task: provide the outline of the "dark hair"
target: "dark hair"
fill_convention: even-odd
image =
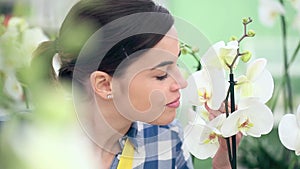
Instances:
[[[66,17],[62,25],[56,40],[42,43],[35,52],[36,57],[40,57],[36,60],[43,60],[46,56],[49,62],[55,54],[58,53],[62,63],[59,73],[59,79],[67,79],[75,80],[73,76],[75,65],[82,50],[89,39],[100,29],[112,22],[116,21],[117,25],[112,26],[108,29],[102,30],[100,34],[98,34],[96,40],[89,44],[93,45],[93,53],[83,57],[84,63],[80,68],[84,72],[84,76],[98,70],[103,71],[111,75],[113,75],[120,63],[130,55],[138,51],[151,48],[159,42],[171,27],[174,23],[173,18],[165,8],[156,4],[150,0],[84,0],[86,1],[81,1],[74,5]],[[127,31],[143,29],[143,28],[147,28],[150,30],[159,29],[159,31],[150,32],[152,31],[133,34],[118,41],[113,43],[113,47],[108,45],[109,49],[104,49],[106,44],[111,43],[111,39],[121,37]],[[123,17],[141,13],[146,13],[154,16],[147,19],[135,15],[136,19],[122,20],[117,20]],[[162,17],[155,17],[155,13],[165,14]],[[90,64],[98,64],[95,66],[90,66]],[[99,53],[104,52],[104,54]]]

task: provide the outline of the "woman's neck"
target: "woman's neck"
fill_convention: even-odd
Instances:
[[[119,140],[127,133],[131,126],[132,122],[121,115],[114,107],[112,102],[101,102],[97,108],[97,110],[92,118],[93,122],[93,129],[95,138],[94,142],[96,143],[96,154],[99,158],[100,163],[103,165],[103,168],[109,168],[116,154],[122,151],[119,144]]]
[[[114,106],[112,101],[100,101],[102,102],[98,102],[97,110],[94,114],[91,120],[93,121],[93,129],[94,135],[96,139],[94,140],[98,146],[108,152],[115,154],[121,151],[119,144],[119,139],[125,135],[128,131],[132,123],[133,122],[125,118],[118,112]]]

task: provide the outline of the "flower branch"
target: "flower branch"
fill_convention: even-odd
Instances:
[[[190,54],[195,59],[198,64],[196,68],[196,71],[201,70],[201,65],[198,54],[199,50],[198,48],[194,48],[191,46],[182,42],[180,43],[180,47],[182,54],[187,55],[185,54]]]

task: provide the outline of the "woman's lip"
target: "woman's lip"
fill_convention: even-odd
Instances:
[[[177,99],[172,102],[169,103],[165,106],[172,108],[178,108],[180,104],[180,97],[177,98]]]

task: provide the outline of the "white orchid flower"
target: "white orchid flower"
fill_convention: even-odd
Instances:
[[[239,48],[238,43],[237,41],[231,41],[227,43],[227,46],[224,41],[221,41],[216,43],[211,47],[208,50],[201,59],[202,66],[203,65],[209,67],[219,68],[228,69],[228,65],[231,65],[233,61],[237,54],[237,49]],[[236,66],[238,62],[236,62],[234,66],[235,67]]]
[[[300,106],[299,104],[296,114],[287,114],[283,116],[279,124],[278,129],[279,137],[281,142],[287,149],[294,150],[296,155],[300,156]]]
[[[23,96],[23,91],[22,87],[20,83],[17,79],[17,77],[12,73],[10,73],[6,75],[6,77],[4,85],[4,92],[13,99],[17,101],[18,101],[22,100]]]
[[[184,143],[191,154],[193,154],[196,158],[201,159],[205,159],[210,157],[214,157],[219,147],[219,142],[218,138],[221,137],[220,127],[225,119],[225,114],[221,114],[206,125],[200,124],[189,124],[185,129],[185,137]]]
[[[277,1],[273,0],[260,0],[259,11],[259,17],[261,21],[265,26],[269,26],[270,27],[274,25],[276,19],[279,15],[283,15],[285,14],[285,10],[281,3]]]
[[[183,89],[183,95],[187,95],[187,97],[189,100],[191,104],[200,106],[206,103],[211,109],[218,110],[225,98],[225,80],[224,73],[221,69],[209,68],[205,68],[205,67],[201,70],[193,73],[187,80],[189,84],[187,88]]]
[[[261,58],[255,60],[249,64],[247,68],[246,75],[243,75],[237,78],[237,86],[236,84],[237,89],[240,93],[240,97],[242,98],[249,97],[257,97],[259,98],[261,102],[266,103],[272,96],[274,88],[274,82],[273,78],[271,74],[266,68],[267,60],[263,58]]]
[[[272,129],[274,121],[272,112],[271,111],[267,106],[260,102],[259,102],[257,98],[246,98],[248,99],[242,99],[239,105],[239,109],[236,111],[230,114],[224,122],[222,127],[221,128],[221,132],[224,137],[229,137],[234,135],[240,132],[245,136],[249,135],[255,137],[259,137],[263,134],[265,134],[269,133]]]

